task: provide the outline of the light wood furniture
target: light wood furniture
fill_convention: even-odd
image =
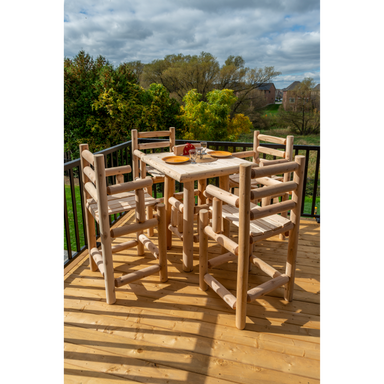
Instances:
[[[165,163],[161,158],[172,155],[172,153],[159,153],[144,155],[138,151],[134,151],[141,160],[159,171],[165,175],[164,202],[166,207],[167,227],[167,246],[169,250],[172,246],[172,233],[183,239],[183,267],[184,271],[192,271],[193,267],[193,242],[199,240],[193,232],[193,222],[195,213],[199,210],[203,208],[206,203],[206,199],[204,192],[208,178],[219,177],[219,187],[225,190],[229,190],[229,175],[238,171],[240,164],[249,164],[249,162],[235,157],[225,158],[221,158],[216,161],[208,163],[201,163],[193,164],[189,163],[173,165]],[[178,234],[175,230],[175,221],[171,222],[171,217],[172,207],[175,207],[177,213],[183,213],[182,224],[183,232]],[[178,203],[171,199],[174,195],[175,180],[184,183],[183,196],[183,203]],[[229,234],[229,225],[225,224],[224,233]],[[198,196],[198,207],[195,207],[195,196]],[[196,191],[193,184],[198,180],[198,188]],[[178,226],[181,219],[179,214],[178,222]]]
[[[164,182],[164,174],[152,167],[147,167],[145,163],[140,162],[140,156],[144,155],[143,149],[169,148],[171,152],[175,144],[175,127],[170,127],[169,131],[149,131],[139,132],[135,129],[131,131],[132,145],[131,143],[132,155],[133,179],[142,178],[146,178],[149,174],[153,180],[153,184],[161,183]],[[166,140],[159,142],[147,143],[139,144],[139,138],[160,138],[165,136]],[[147,206],[147,219],[153,218],[153,210],[151,206]],[[149,228],[147,232],[148,236],[153,236],[153,228]],[[147,188],[147,193],[152,197],[152,186]],[[134,154],[137,150],[141,155]]]
[[[152,186],[153,182],[151,178],[139,179],[129,182],[123,182],[110,186],[106,186],[106,177],[132,172],[130,166],[117,167],[105,169],[104,155],[98,154],[94,155],[88,149],[88,144],[80,144],[81,170],[83,174],[83,182],[84,200],[86,204],[86,224],[90,267],[92,271],[99,270],[105,279],[106,298],[107,304],[114,304],[116,300],[115,287],[119,287],[155,273],[159,272],[161,282],[167,281],[166,237],[165,206],[151,196],[144,192],[144,189]],[[116,278],[114,278],[114,274],[112,254],[136,246],[138,256],[144,255],[145,246],[160,263]],[[114,229],[110,229],[109,215],[115,214],[130,210],[135,210],[136,219],[135,223]],[[158,247],[143,234],[143,230],[158,226]],[[136,233],[136,239],[112,246],[112,239],[129,234]],[[147,220],[145,216],[145,209],[148,205],[157,209],[157,217]],[[101,251],[97,248],[95,231],[94,220],[99,224],[100,229]]]
[[[200,262],[199,273],[200,289],[207,290],[209,285],[231,308],[236,310],[236,327],[243,330],[246,322],[246,304],[281,286],[285,285],[285,300],[292,301],[293,293],[301,207],[305,160],[305,156],[296,156],[295,161],[272,165],[265,167],[252,168],[252,164],[240,164],[240,174],[239,197],[212,185],[207,186],[205,194],[215,201],[211,208],[213,224],[209,225],[209,210],[201,210],[199,214],[199,233],[200,247],[199,256]],[[252,244],[287,231],[289,232],[288,250],[286,264],[286,272],[282,274],[259,258],[252,255]],[[236,297],[232,294],[217,280],[208,273],[208,268],[218,266],[230,260],[238,260]],[[294,172],[293,181],[281,182],[277,185],[273,185],[251,190],[251,179],[260,182],[261,178],[270,177],[274,174]],[[248,290],[248,275],[250,261],[273,279],[252,289]],[[292,199],[268,206],[262,207],[252,204],[251,200],[263,198],[279,193],[283,194],[292,191]],[[221,232],[220,223],[221,216],[239,228],[238,241],[237,243]],[[208,237],[214,240],[225,248],[227,252],[208,261]],[[290,210],[290,219],[277,214]]]
[[[285,138],[278,137],[261,134],[258,130],[254,131],[253,150],[233,153],[233,155],[240,158],[253,157],[252,161],[259,166],[278,164],[289,161],[292,161],[293,157],[293,148],[294,136],[290,135]],[[239,188],[239,174],[230,175],[230,188]],[[275,149],[266,147],[259,141],[263,141],[265,142],[286,145],[284,150]],[[283,181],[288,181],[290,175],[285,173],[284,178],[274,175],[272,177],[273,179]],[[259,154],[265,154],[277,157],[279,159],[273,160],[263,159]],[[252,187],[255,188],[259,185],[257,183],[254,179],[252,182]]]
[[[289,135],[285,138],[276,137],[262,134],[258,131],[254,131],[253,150],[251,151],[238,152],[235,155],[242,158],[253,156],[253,162],[258,166],[267,166],[275,164],[279,164],[293,160],[293,152],[294,136]],[[261,179],[261,184],[256,182],[256,180],[252,180],[252,188],[256,188],[262,185],[277,185],[279,180],[286,182],[292,179],[292,173],[286,173],[282,176],[274,175],[267,179]],[[261,200],[261,206],[265,206],[271,204],[272,200],[275,203],[279,203],[280,199],[285,202],[289,198],[288,194],[283,194],[282,196],[276,195],[266,197]],[[230,175],[230,187],[231,189],[239,187],[239,174]],[[285,149],[283,150],[276,149],[265,147],[261,141],[265,142],[285,145]],[[264,159],[260,157],[260,154],[265,154],[274,156],[278,158],[274,160]],[[279,237],[284,240],[288,233],[281,233]],[[281,214],[285,217],[287,217],[286,213]],[[258,203],[258,201],[253,201],[253,203]]]

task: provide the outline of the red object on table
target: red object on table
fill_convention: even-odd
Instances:
[[[183,155],[187,155],[188,157],[189,153],[189,150],[194,149],[195,149],[195,146],[189,143],[187,143],[184,148],[183,151]]]

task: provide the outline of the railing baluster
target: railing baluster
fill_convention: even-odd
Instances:
[[[72,167],[69,171],[70,186],[71,192],[72,207],[73,215],[73,220],[75,228],[75,231],[76,249],[78,253],[80,250],[80,245],[79,232],[77,214],[77,209],[75,191],[74,184],[73,169]]]
[[[86,221],[85,217],[86,213],[85,208],[86,210],[84,199],[82,174],[81,169],[81,167],[77,167],[79,168],[79,179],[80,195],[80,199],[82,215],[83,233],[84,241],[84,245],[88,245],[87,233],[86,228]]]
[[[68,211],[66,197],[66,190],[64,185],[64,220],[65,228],[66,242],[67,246],[68,260],[71,260],[72,258],[72,250],[71,245],[70,232],[68,216]]]
[[[315,216],[314,210],[315,212],[315,207],[317,195],[318,176],[319,172],[320,160],[320,147],[317,151],[316,165],[315,172],[314,188],[313,193],[313,198],[311,211],[311,215],[314,216]]]
[[[306,192],[307,177],[308,167],[309,154],[309,150],[307,148],[305,158],[305,169],[304,173],[305,177],[304,178],[303,193],[303,197],[301,211],[301,215],[303,215],[304,211],[305,200]]]

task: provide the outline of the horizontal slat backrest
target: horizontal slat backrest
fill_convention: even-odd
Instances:
[[[252,179],[257,178],[268,176],[272,176],[278,174],[291,172],[295,171],[298,167],[297,163],[293,161],[294,162],[289,162],[262,167],[252,168],[251,173],[251,177]]]
[[[298,203],[297,197],[302,189],[303,179],[299,174],[302,170],[302,160],[303,156],[297,156],[294,161],[277,164],[261,167],[253,167],[250,165],[240,165],[240,171],[243,167],[247,175],[249,173],[251,179],[248,186],[240,181],[240,189],[239,194],[240,198],[239,205],[241,206],[246,203],[245,195],[250,194],[250,200],[258,200],[272,196],[276,196],[291,193],[294,198],[273,204],[260,207],[258,206],[250,208],[250,220],[255,220],[291,210],[297,211]],[[281,173],[286,174],[294,171],[295,175],[294,181],[277,181],[266,177]],[[251,190],[251,180],[255,179],[261,182],[262,178],[272,181],[265,186]]]
[[[146,178],[146,168],[142,166],[144,173],[140,171],[139,160],[144,154],[141,150],[163,148],[169,147],[169,151],[172,151],[175,144],[175,127],[170,127],[169,131],[152,131],[138,132],[136,129],[131,131],[133,161],[132,159],[133,175],[134,179],[141,177],[142,178]],[[139,138],[157,138],[159,137],[169,137],[169,140],[165,141],[139,144]]]
[[[167,131],[154,131],[138,132],[138,138],[151,138],[164,137],[168,137],[172,135],[171,130]]]
[[[293,142],[294,136],[289,135],[285,138],[278,137],[267,135],[262,134],[261,135],[259,131],[255,131],[254,136],[254,149],[256,152],[254,159],[254,161],[262,166],[270,165],[266,159],[262,159],[259,155],[260,153],[277,157],[282,159],[286,159],[291,162],[293,158]],[[285,149],[283,150],[273,148],[265,147],[261,141],[265,142],[270,143],[285,145]],[[288,174],[286,178],[287,179],[289,178]]]

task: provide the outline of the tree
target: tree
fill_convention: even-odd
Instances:
[[[176,97],[180,102],[188,91],[194,89],[202,95],[202,100],[207,102],[207,94],[214,89],[222,90],[225,89],[231,89],[235,91],[237,98],[236,102],[232,104],[231,116],[233,117],[237,112],[244,112],[249,113],[249,110],[257,109],[265,105],[264,95],[256,90],[268,82],[281,73],[274,70],[274,67],[254,68],[249,68],[244,66],[244,59],[240,56],[229,56],[225,62],[221,67],[215,57],[209,53],[203,52],[198,56],[185,56],[181,54],[175,55],[168,55],[162,60],[154,60],[152,63],[145,65],[142,77],[142,82],[144,86],[154,82],[163,84],[172,96]]]
[[[147,91],[137,83],[137,76],[132,70],[131,63],[123,63],[115,68],[101,56],[95,60],[82,50],[74,59],[64,59],[64,150],[71,153],[73,159],[79,156],[78,147],[80,143],[85,142],[89,144],[91,151],[97,151],[120,143],[130,139],[132,129],[145,130],[165,130],[172,126],[176,127],[176,132],[180,135],[183,130],[183,122],[176,117],[181,114],[180,105],[176,100],[169,98],[169,93],[164,86],[157,84],[151,85]]]
[[[100,71],[105,65],[109,65],[108,61],[100,55],[96,60],[81,50],[72,60],[68,58],[64,58],[64,151],[71,152],[74,157],[78,154],[77,138],[91,134],[86,123],[89,116],[92,112],[92,104],[98,96],[98,92],[94,86]]]
[[[195,140],[226,141],[235,141],[241,133],[248,133],[252,125],[248,118],[241,114],[236,114],[232,119],[230,116],[231,105],[236,102],[237,98],[233,95],[233,91],[228,89],[223,90],[213,90],[207,94],[207,98],[208,102],[201,101],[202,95],[194,90],[189,91],[185,96],[183,100],[186,105],[181,107],[182,113],[181,117],[186,129],[184,135],[184,139],[191,140]]]
[[[180,102],[189,90],[196,89],[202,96],[205,101],[206,94],[213,89],[213,85],[217,77],[220,68],[216,59],[210,53],[202,52],[199,56],[195,55],[185,55],[181,54],[175,55],[168,55],[162,60],[154,60],[152,63],[145,65],[142,78],[144,86],[150,83],[159,83],[164,85],[171,95],[172,93]]]
[[[143,63],[139,60],[140,61],[133,61],[126,63],[127,66],[130,70],[137,78],[138,83],[140,83],[144,68],[145,64]]]
[[[319,133],[320,129],[320,113],[318,109],[320,98],[319,92],[314,90],[315,84],[312,78],[305,78],[301,83],[296,86],[294,90],[288,92],[288,97],[294,99],[295,102],[288,106],[286,110],[280,107],[277,117],[278,123],[285,126],[289,126],[293,133],[297,133],[301,135],[306,135]]]

